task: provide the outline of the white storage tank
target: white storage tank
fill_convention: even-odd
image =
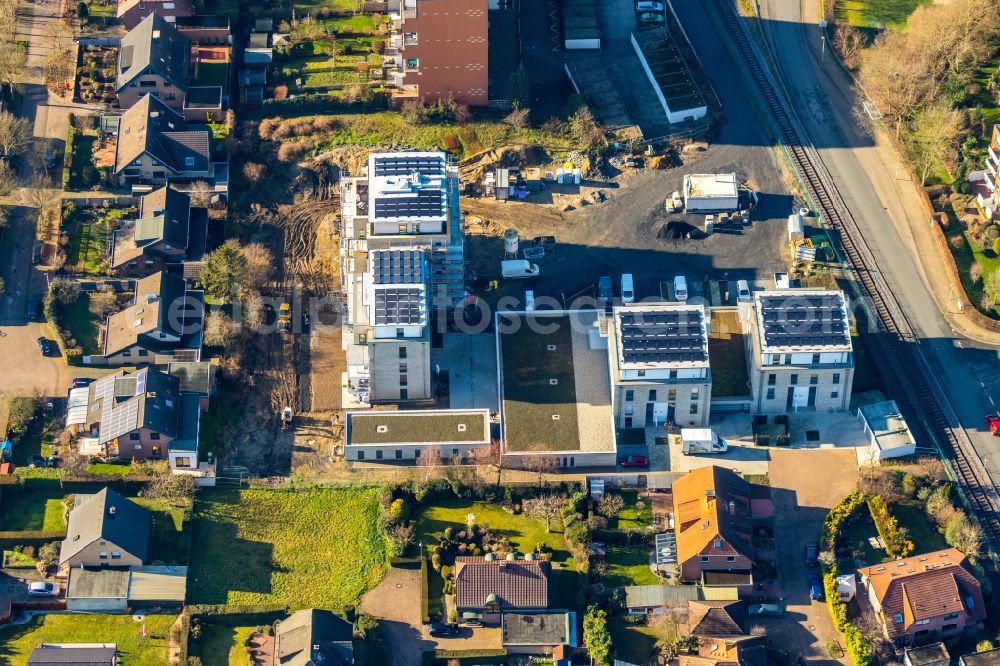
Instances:
[[[573,183],[577,185],[581,184],[582,178],[582,170],[579,168],[575,168],[572,170],[573,178]]]
[[[519,237],[517,229],[509,228],[504,233],[504,252],[507,257],[516,257],[519,249]]]
[[[800,213],[794,213],[788,216],[787,229],[789,241],[803,240],[804,236],[804,220]]]

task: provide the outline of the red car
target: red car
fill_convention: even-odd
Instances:
[[[1000,436],[1000,417],[996,414],[990,414],[985,416],[985,422],[990,433],[995,436]]]
[[[648,467],[649,462],[647,456],[637,455],[623,456],[619,464],[623,467],[628,468],[643,468]],[[998,419],[998,423],[1000,423],[1000,419]]]

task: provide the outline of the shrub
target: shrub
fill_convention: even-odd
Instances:
[[[830,549],[834,547],[838,535],[843,525],[864,502],[864,494],[858,490],[854,490],[831,509],[824,520],[822,535],[823,540],[822,549]]]
[[[868,498],[868,505],[878,533],[886,545],[887,552],[891,555],[905,557],[913,551],[914,545],[907,537],[906,532],[899,527],[897,519],[892,515],[884,499],[877,495],[873,495]]]
[[[404,499],[396,499],[390,504],[388,514],[389,522],[394,524],[405,523],[409,518],[410,511],[409,506]]]

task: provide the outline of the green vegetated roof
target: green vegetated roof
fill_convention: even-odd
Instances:
[[[459,442],[472,443],[489,441],[488,426],[483,412],[443,412],[439,411],[413,412],[376,411],[362,414],[354,413],[348,415],[347,432],[347,445],[444,443]],[[384,426],[384,432],[380,432],[380,426]]]
[[[537,313],[522,315],[516,331],[504,332],[500,334],[505,439],[507,450],[519,452],[579,450],[580,446],[577,414],[571,321],[568,316]],[[529,325],[533,320],[537,326]]]

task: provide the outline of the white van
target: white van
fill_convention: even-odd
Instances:
[[[737,280],[737,297],[739,302],[750,302],[752,298],[751,292],[747,280]]]
[[[632,274],[623,274],[621,278],[621,300],[623,304],[629,304],[634,302],[635,298],[633,280]]]
[[[681,275],[675,277],[673,281],[675,300],[680,301],[686,301],[688,297],[688,290],[685,276]]]
[[[501,270],[503,279],[513,279],[537,277],[540,273],[538,265],[525,260],[506,260],[501,262]]]
[[[686,455],[695,454],[701,454],[724,453],[728,452],[728,444],[725,439],[721,438],[711,428],[681,428],[682,454]]]

